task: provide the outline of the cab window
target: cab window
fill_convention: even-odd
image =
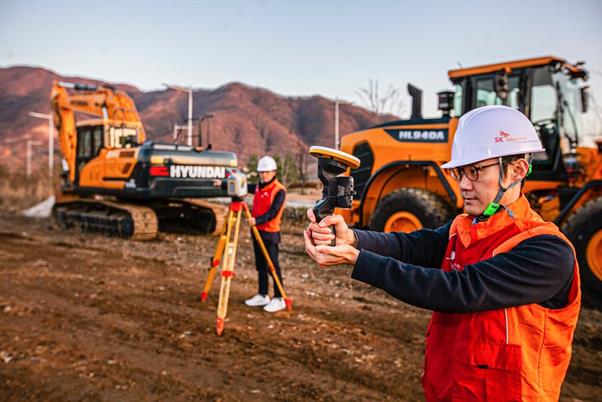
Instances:
[[[463,105],[464,93],[464,89],[462,84],[456,84],[455,87],[453,103],[453,115],[457,117],[460,117],[463,113]]]
[[[546,152],[536,153],[533,158],[537,161],[548,161],[552,162],[557,150],[559,139],[557,128],[557,117],[558,105],[557,92],[547,67],[533,69],[530,108],[530,118],[537,130]]]
[[[77,129],[78,134],[77,147],[77,158],[80,160],[88,160],[97,156],[103,145],[103,130],[102,126],[95,126],[82,127]]]
[[[135,143],[137,139],[137,131],[135,128],[119,127],[110,127],[108,131],[108,147],[113,148],[122,148],[131,146],[131,143]]]
[[[519,76],[510,76],[508,79],[508,95],[505,100],[501,98],[496,94],[494,81],[495,77],[491,76],[487,77],[476,79],[475,92],[475,100],[474,105],[477,107],[492,105],[505,105],[517,109],[519,108],[519,84],[520,80]]]
[[[549,120],[555,120],[558,107],[557,97],[555,88],[550,76],[546,68],[538,68],[533,71],[533,85],[531,91],[531,102],[530,106],[531,114],[531,121],[535,124]]]

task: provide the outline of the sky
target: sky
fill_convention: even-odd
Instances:
[[[232,81],[265,88],[282,95],[297,96],[322,95],[333,99],[338,98],[364,106],[357,92],[368,87],[370,79],[378,81],[381,90],[390,86],[404,91],[409,81],[424,90],[423,109],[426,116],[437,116],[435,92],[451,88],[446,73],[450,69],[553,54],[571,61],[584,60],[591,73],[590,83],[597,103],[602,105],[602,1],[586,0],[426,1],[330,1],[326,0],[280,1],[270,0],[224,1],[80,1],[0,0],[0,67],[23,65],[44,67],[62,75],[72,75],[132,84],[143,90],[162,89],[162,82],[211,90]]]

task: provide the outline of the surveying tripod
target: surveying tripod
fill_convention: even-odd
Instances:
[[[234,266],[238,242],[241,217],[244,210],[247,219],[252,218],[247,204],[239,198],[233,198],[229,208],[227,218],[226,233],[221,235],[216,246],[213,258],[211,260],[209,270],[201,296],[201,302],[206,301],[218,268],[221,262],[222,267],[221,272],[222,277],[217,311],[216,330],[218,336],[223,332],[225,319],[227,312],[228,303],[231,281],[234,275]],[[276,273],[274,265],[256,226],[252,224],[251,228],[254,236],[267,263],[270,273],[284,300],[289,311],[292,309],[292,300],[287,298],[282,285]]]

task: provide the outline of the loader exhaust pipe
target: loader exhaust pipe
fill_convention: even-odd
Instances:
[[[407,89],[409,94],[412,98],[412,110],[410,119],[422,119],[421,109],[422,101],[422,90],[416,87],[409,83],[408,82]]]

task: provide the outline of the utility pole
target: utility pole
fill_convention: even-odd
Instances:
[[[335,100],[335,149],[339,149],[340,147],[340,106],[341,104],[346,105],[353,105],[353,102],[342,101],[337,97]]]
[[[212,114],[206,114],[201,117],[201,118],[199,126],[200,129],[202,127],[202,123],[205,119],[207,121],[206,125],[207,127],[207,131],[206,135],[207,135],[206,139],[207,143],[207,149],[211,149],[210,145],[210,119],[214,117],[214,115]],[[201,133],[199,133],[200,137]]]
[[[192,124],[193,118],[192,120],[193,108],[193,91],[192,86],[187,87],[183,87],[174,85],[171,85],[163,83],[163,85],[170,89],[183,92],[188,92],[188,145],[192,147]]]
[[[189,98],[188,101],[188,145],[192,147],[192,124],[193,104],[192,87],[190,87],[188,91]]]
[[[41,141],[32,140],[28,140],[27,143],[26,165],[26,175],[28,179],[29,179],[32,173],[32,146],[35,145],[41,145]]]
[[[35,112],[30,111],[29,114],[32,117],[48,120],[48,175],[52,180],[53,175],[54,153],[54,137],[53,116],[49,114],[46,114]]]

